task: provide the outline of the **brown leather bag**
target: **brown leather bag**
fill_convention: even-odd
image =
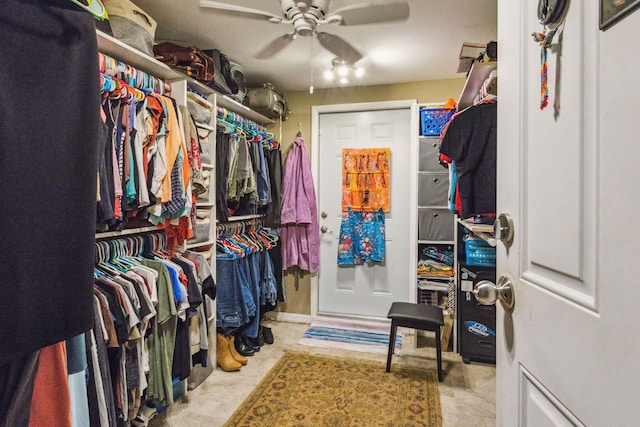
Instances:
[[[214,60],[197,47],[193,46],[182,46],[169,42],[164,42],[153,47],[154,54],[156,59],[178,69],[187,75],[196,79],[204,83],[209,83],[214,80],[216,72]]]

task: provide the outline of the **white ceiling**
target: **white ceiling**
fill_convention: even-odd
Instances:
[[[356,85],[375,85],[465,77],[456,73],[460,48],[463,42],[485,43],[497,39],[497,0],[408,0],[410,11],[408,20],[399,22],[353,26],[320,25],[319,30],[339,36],[347,41],[365,56],[355,65],[364,67],[366,72]],[[334,55],[322,48],[315,38],[299,37],[271,59],[256,59],[255,55],[274,39],[292,31],[292,24],[274,24],[206,8],[200,8],[197,0],[133,0],[158,22],[156,41],[170,40],[184,45],[189,44],[205,49],[217,48],[245,68],[246,81],[255,83],[270,82],[282,91],[305,90],[309,88],[313,74],[314,88],[325,88],[340,85],[324,80],[323,73],[330,65]],[[226,3],[262,10],[281,16],[279,0],[220,0]],[[329,11],[348,5],[362,3],[362,0],[333,0]]]

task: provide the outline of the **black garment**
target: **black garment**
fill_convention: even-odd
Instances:
[[[96,376],[100,376],[103,387],[109,423],[109,427],[115,427],[117,423],[114,392],[111,380],[111,372],[108,354],[100,318],[101,314],[98,308],[94,312],[94,325],[93,329],[99,366],[99,372],[95,371],[93,363],[91,345],[93,344],[89,334],[87,334],[86,344],[86,348],[88,363],[87,387],[89,408],[89,413],[91,426],[100,426],[100,417],[96,386]]]
[[[29,417],[34,385],[39,363],[39,349],[23,358],[4,363],[0,365],[0,427],[29,427]]]
[[[440,152],[453,160],[456,166],[457,184],[462,206],[461,217],[466,218],[476,215],[485,214],[495,214],[496,208],[496,157],[497,143],[496,136],[497,114],[497,103],[487,103],[474,106],[454,117],[447,130],[440,147]]]
[[[118,341],[118,346],[123,346],[129,338],[129,325],[125,314],[118,299],[117,292],[112,285],[108,284],[101,279],[97,279],[95,283],[107,300],[109,305],[109,309],[112,315]]]
[[[269,255],[273,264],[274,270],[273,272],[276,280],[277,285],[278,301],[283,302],[285,301],[284,295],[283,272],[282,266],[283,266],[281,247],[281,242],[279,239],[277,243],[273,248],[269,249]]]
[[[197,280],[192,271],[189,264],[185,261],[175,257],[170,260],[181,267],[183,271],[187,278],[187,285],[188,301],[190,305],[189,312],[192,314],[197,313],[197,308],[203,303],[203,299],[202,294],[198,286]]]
[[[279,145],[277,149],[270,150],[264,149],[265,161],[269,170],[270,190],[270,201],[267,207],[265,221],[264,223],[266,227],[277,228],[281,226],[281,203],[282,183],[283,173],[281,151]]]
[[[216,219],[221,222],[228,222],[227,191],[227,181],[230,171],[230,163],[228,158],[229,150],[229,135],[218,131],[216,138],[216,207]]]
[[[97,224],[109,224],[113,222],[115,218],[112,202],[113,198],[113,190],[110,188],[113,187],[113,179],[109,180],[109,171],[111,171],[111,177],[113,177],[112,169],[107,168],[107,158],[111,161],[112,157],[109,131],[106,123],[100,122],[99,131],[99,157],[98,166],[100,198],[97,204]],[[112,162],[110,161],[108,164],[112,168]]]
[[[203,281],[202,286],[202,291],[203,295],[207,295],[208,296],[213,300],[215,300],[217,292],[217,289],[216,284],[211,274]]]
[[[177,323],[176,329],[175,344],[172,365],[172,378],[178,378],[182,380],[186,379],[190,374],[191,365],[190,342],[189,329],[190,319],[188,318],[184,321],[179,319]]]
[[[0,175],[0,234],[0,294],[11,300],[0,311],[0,364],[31,353],[35,350],[80,334],[91,328],[93,321],[92,286],[96,213],[96,186],[100,95],[97,41],[93,16],[66,0],[2,0],[0,4]]]

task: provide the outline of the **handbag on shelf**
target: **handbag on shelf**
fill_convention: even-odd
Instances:
[[[245,76],[244,69],[241,65],[231,60],[230,61],[230,72],[232,80],[234,81],[238,88],[237,93],[229,96],[240,103],[244,103],[244,101],[247,91],[245,80]]]
[[[150,56],[153,56],[153,45],[157,24],[153,18],[138,6],[129,0],[104,0],[104,4],[108,15],[108,21],[104,21],[97,23],[97,28],[103,31],[126,44]]]
[[[156,59],[173,67],[193,78],[207,84],[214,80],[216,74],[216,68],[213,59],[198,48],[194,46],[182,46],[169,42],[165,42],[154,46],[153,51]]]
[[[237,94],[238,90],[238,86],[232,77],[231,70],[231,65],[226,55],[217,49],[208,49],[203,52],[212,58],[213,58],[217,72],[213,80],[208,85],[222,94],[229,95]]]

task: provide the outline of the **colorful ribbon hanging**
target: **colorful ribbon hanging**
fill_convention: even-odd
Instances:
[[[547,107],[548,103],[548,49],[551,45],[554,37],[556,33],[560,34],[564,27],[564,19],[558,26],[557,26],[545,33],[540,33],[534,32],[531,34],[534,41],[540,44],[541,48],[541,54],[540,77],[541,81],[540,100],[540,109],[542,110]]]
[[[534,41],[539,43],[541,47],[541,57],[540,76],[541,80],[540,101],[540,109],[543,110],[548,104],[548,75],[547,77],[548,67],[547,44],[545,41],[548,37],[543,33],[539,33],[533,32],[532,35]]]

